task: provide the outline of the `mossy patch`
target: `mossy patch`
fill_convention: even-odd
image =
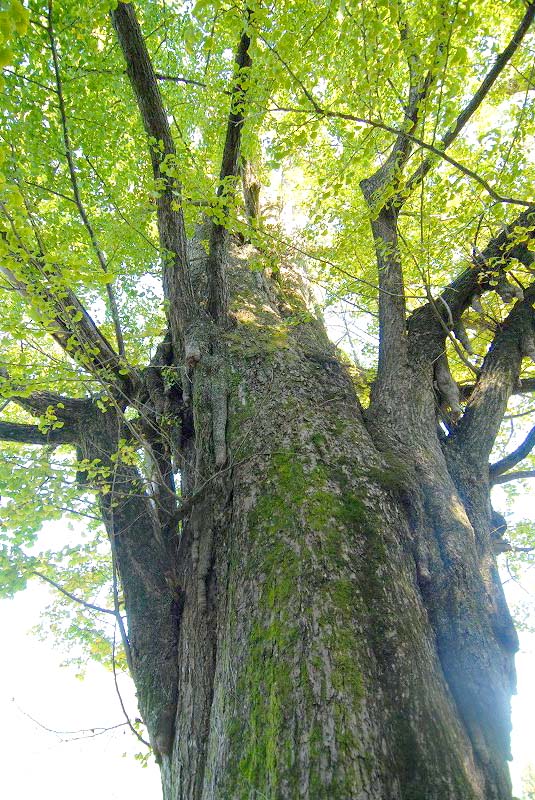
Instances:
[[[243,322],[236,328],[223,335],[231,353],[236,353],[245,358],[275,353],[289,348],[288,329],[283,323],[271,324],[255,320]]]
[[[345,724],[335,731],[337,747],[347,751],[347,761],[329,777],[321,767],[326,732],[314,724],[316,703],[325,702],[338,708],[340,719],[346,711],[356,716],[365,692],[362,670],[363,646],[358,623],[363,601],[347,551],[349,542],[360,536],[364,547],[372,546],[378,558],[380,535],[373,513],[357,493],[342,492],[326,466],[317,467],[303,452],[286,449],[272,455],[261,495],[249,515],[250,556],[248,568],[259,574],[256,619],[251,625],[244,668],[236,691],[243,704],[235,710],[243,724],[232,726],[233,749],[241,755],[228,796],[249,799],[257,788],[265,797],[278,797],[283,786],[287,796],[298,796],[302,776],[295,750],[296,726],[303,726],[308,740],[310,795],[318,798],[347,798],[360,786],[360,767],[352,762],[361,745]]]

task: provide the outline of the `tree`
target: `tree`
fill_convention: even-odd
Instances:
[[[504,548],[505,520],[491,508],[490,488],[530,455],[533,431],[517,449],[488,464],[511,398],[533,392],[534,317],[533,99],[533,3],[378,2],[233,4],[202,0],[196,4],[36,2],[2,5],[3,100],[1,234],[4,482],[13,499],[2,508],[11,532],[3,544],[4,592],[15,592],[36,574],[83,604],[79,613],[99,610],[117,623],[154,754],[160,764],[164,798],[435,798],[503,800],[512,796],[507,768],[516,635],[498,576],[495,554]],[[372,347],[353,365],[328,339],[312,283],[322,284],[327,305],[340,301],[379,338],[377,365],[371,366]],[[41,523],[67,510],[88,518],[97,538],[80,549],[34,555],[30,546]],[[260,185],[273,185],[283,169],[286,186],[301,190],[301,230],[272,222]],[[102,549],[98,519],[108,535],[111,567]]]

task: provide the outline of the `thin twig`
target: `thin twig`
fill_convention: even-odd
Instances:
[[[101,613],[117,617],[117,611],[101,607],[86,601],[78,597],[67,590],[53,580],[36,570],[32,570],[32,574],[53,586],[58,591],[73,601],[91,610]]]
[[[132,723],[124,704],[122,696],[118,684],[116,667],[115,654],[116,641],[115,638],[115,631],[114,631],[112,651],[112,668],[116,692],[121,708],[126,720],[126,724],[142,744],[150,748],[151,747],[150,743],[146,741],[136,729]]]
[[[96,235],[81,199],[68,126],[57,47],[53,29],[52,10],[52,0],[48,0],[48,33],[52,55],[54,72],[58,98],[63,138],[67,163],[75,201],[81,218],[101,267],[104,272],[108,272],[107,262],[98,242]],[[113,289],[112,281],[107,280],[106,287],[111,314],[114,325],[119,355],[125,356],[125,348],[120,321],[118,308]]]

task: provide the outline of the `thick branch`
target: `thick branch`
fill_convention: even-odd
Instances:
[[[401,42],[406,55],[410,78],[407,104],[405,110],[405,118],[403,126],[397,135],[396,140],[386,161],[372,176],[361,181],[360,185],[368,205],[377,211],[380,207],[375,204],[381,202],[380,194],[389,186],[393,186],[399,182],[401,173],[412,151],[413,143],[411,136],[416,129],[420,116],[420,110],[422,103],[426,97],[432,84],[433,76],[430,71],[424,76],[419,74],[420,60],[419,55],[414,45],[412,33],[404,15],[401,4],[398,5],[400,16],[398,23]],[[397,196],[395,202],[398,212],[403,202],[403,198]]]
[[[222,212],[226,218],[229,212],[229,201],[234,195],[234,183],[239,173],[239,164],[242,128],[244,123],[244,106],[246,93],[242,83],[248,79],[248,71],[252,65],[248,51],[251,39],[245,30],[241,36],[236,55],[234,82],[231,93],[231,105],[224,146],[220,174],[220,181],[217,193],[223,204]],[[228,290],[226,276],[226,264],[230,234],[225,222],[221,223],[214,223],[211,228],[209,257],[207,265],[208,277],[208,310],[215,322],[222,322],[226,319],[228,306]]]
[[[374,239],[378,269],[379,295],[379,352],[378,375],[373,399],[383,397],[385,392],[391,392],[398,383],[399,378],[407,363],[406,307],[402,268],[398,244],[397,227],[397,211],[390,205],[381,209],[376,219],[372,219],[371,224]]]
[[[498,55],[495,62],[471,99],[462,110],[454,123],[443,137],[439,147],[442,151],[451,145],[480,106],[501,73],[517,50],[529,29],[535,15],[535,3],[530,3],[519,26],[504,51]],[[418,168],[407,182],[407,189],[411,190],[418,185],[433,166],[432,158],[427,158]]]
[[[14,385],[7,370],[0,366],[0,375],[8,384],[2,387],[2,396],[8,398],[8,402],[13,402],[35,416],[41,416],[47,413],[48,408],[53,407],[57,418],[66,424],[77,424],[87,415],[92,406],[92,401],[84,399],[72,398],[58,393],[47,391],[35,391],[28,394],[20,394],[22,387]]]
[[[514,259],[530,265],[534,254],[528,248],[530,241],[535,239],[535,209],[532,207],[518,215],[507,227],[503,228],[497,236],[490,240],[484,250],[479,253],[472,266],[465,270],[446,287],[438,299],[437,306],[447,308],[453,322],[457,322],[470,303],[475,293],[480,294],[491,289],[489,281],[493,270],[493,264]],[[427,303],[412,314],[409,320],[409,333],[422,333],[428,336],[438,332],[443,339],[443,329],[431,305]],[[516,232],[518,228],[525,229],[527,239],[516,243]]]
[[[507,473],[491,479],[492,484],[494,485],[506,483],[515,480],[521,480],[535,477],[535,470],[522,470],[508,473]]]
[[[175,148],[159,89],[156,76],[133,6],[128,3],[120,2],[115,10],[111,10],[111,16],[126,63],[128,76],[136,98],[142,122],[149,139],[150,154],[154,178],[160,188],[157,203],[157,216],[159,236],[164,261],[163,274],[164,291],[168,304],[170,325],[175,341],[183,340],[195,308],[195,301],[190,278],[184,221],[181,206],[181,183],[167,175],[166,167],[174,164]]]
[[[73,443],[75,439],[74,433],[70,427],[50,430],[46,432],[41,431],[38,426],[26,424],[12,423],[4,421],[0,421],[0,440],[27,444],[50,445],[57,446],[63,444]]]
[[[489,471],[490,477],[493,482],[497,482],[496,478],[511,469],[530,454],[535,446],[535,427],[533,427],[528,434],[522,444],[511,453],[499,461],[489,466]]]
[[[526,336],[532,336],[535,329],[535,313],[532,307],[534,288],[526,293],[525,300],[516,303],[509,315],[498,331],[485,359],[479,376],[465,412],[457,428],[451,436],[451,446],[464,452],[472,461],[486,464],[491,451],[510,397],[517,381],[523,356],[523,342]]]
[[[259,218],[260,214],[260,194],[261,186],[260,182],[256,176],[254,170],[250,161],[242,158],[241,163],[242,187],[245,207],[247,218],[250,224],[253,224],[255,220]]]
[[[402,45],[406,53],[410,79],[404,129],[399,133],[386,161],[374,174],[359,183],[371,213],[371,223],[377,259],[379,291],[379,353],[378,376],[373,398],[373,402],[393,391],[407,362],[406,308],[403,272],[398,243],[397,221],[401,200],[397,197],[385,204],[381,197],[388,187],[395,188],[400,175],[412,149],[412,141],[406,134],[415,131],[419,118],[419,109],[431,86],[432,75],[429,71],[425,77],[419,74],[420,59],[413,45],[412,33],[399,4],[399,28]]]
[[[512,391],[512,395],[518,395],[527,394],[535,392],[535,378],[526,378],[518,381]],[[468,384],[461,384],[459,387],[462,401],[467,401],[470,397],[475,388],[475,384],[472,383]]]

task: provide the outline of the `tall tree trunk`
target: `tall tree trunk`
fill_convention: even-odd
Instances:
[[[476,547],[473,524],[490,524],[487,509],[465,508],[461,475],[451,476],[435,432],[430,437],[423,422],[411,448],[408,432],[398,436],[399,448],[381,452],[374,443],[374,428],[365,418],[349,378],[323,328],[306,307],[299,285],[283,286],[247,269],[247,247],[231,260],[234,325],[212,342],[191,375],[191,432],[182,438],[183,495],[195,498],[181,528],[174,590],[162,607],[176,629],[177,663],[168,669],[157,656],[160,622],[148,647],[156,666],[153,681],[137,680],[140,703],[156,741],[156,719],[172,694],[173,724],[168,744],[159,748],[165,800],[227,800],[231,798],[433,798],[505,800],[511,795],[508,775],[509,697],[514,685],[512,654],[517,644],[491,560]],[[162,684],[176,679],[176,692],[165,687],[164,699],[151,700],[159,668],[163,670]],[[140,647],[149,637],[139,635],[132,615],[129,632]],[[431,381],[412,390],[432,395]],[[169,653],[169,636],[165,633],[163,647]]]

